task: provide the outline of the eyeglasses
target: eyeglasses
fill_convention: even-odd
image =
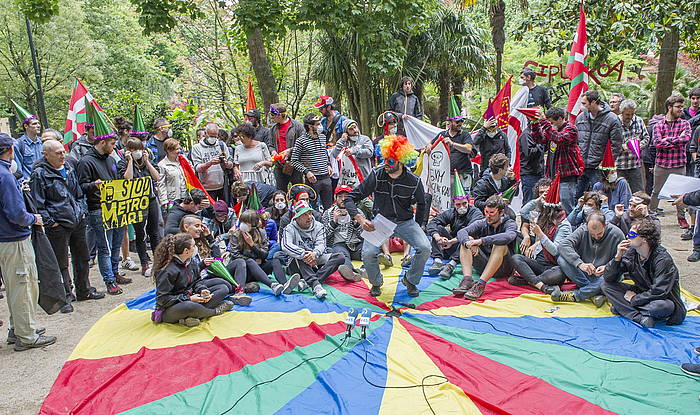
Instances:
[[[633,239],[639,236],[639,234],[637,232],[630,230],[627,235],[628,239]]]

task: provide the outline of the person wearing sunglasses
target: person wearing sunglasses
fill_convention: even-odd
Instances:
[[[605,280],[601,287],[604,294],[610,302],[612,312],[637,323],[646,328],[652,328],[657,322],[665,321],[667,325],[677,325],[683,323],[686,313],[686,308],[681,298],[679,280],[679,272],[671,256],[660,243],[660,232],[651,220],[644,218],[635,221],[628,233],[627,238],[618,244],[615,256],[607,265],[603,276]],[[632,279],[634,285],[621,282],[625,273],[627,279]]]

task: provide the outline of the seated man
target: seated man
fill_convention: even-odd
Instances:
[[[600,211],[596,210],[588,214],[586,220],[586,226],[580,226],[569,237],[562,241],[559,247],[559,257],[557,261],[564,274],[577,285],[578,289],[574,291],[561,291],[557,285],[551,295],[552,301],[579,302],[591,298],[597,307],[603,306],[605,299],[601,294],[600,287],[603,281],[602,276],[608,263],[614,257],[617,245],[624,239],[624,235],[620,229],[611,224],[606,222],[605,215]]]
[[[499,153],[492,156],[489,162],[489,170],[483,174],[482,178],[477,181],[473,189],[474,200],[474,205],[483,212],[488,198],[493,195],[498,195],[509,189],[516,183],[514,173],[510,168],[510,163],[508,158],[503,153]]]
[[[236,200],[231,202],[234,205],[238,203],[244,204],[250,192],[251,186],[254,184],[258,194],[258,198],[263,208],[268,207],[273,195],[277,190],[274,186],[261,182],[249,182],[245,183],[240,181],[236,181],[231,184],[231,197]]]
[[[329,209],[324,212],[322,216],[327,238],[327,243],[332,252],[338,253],[342,255],[344,259],[344,264],[339,266],[338,271],[346,280],[353,281],[361,281],[361,272],[352,266],[352,260],[361,260],[362,246],[363,240],[361,236],[362,231],[360,222],[353,219],[349,214],[345,206],[345,200],[352,190],[351,186],[345,185],[341,185],[335,188],[335,202]],[[361,211],[358,213],[364,216]]]
[[[440,213],[427,223],[427,232],[431,237],[431,256],[435,260],[428,271],[429,275],[435,275],[439,273],[440,277],[444,280],[451,278],[454,269],[459,259],[460,254],[457,232],[476,221],[485,218],[480,210],[469,205],[469,196],[465,194],[459,174],[456,170],[452,187],[453,197],[453,208]],[[442,262],[449,260],[446,264]]]
[[[228,244],[229,238],[229,230],[235,226],[237,219],[234,210],[228,207],[223,200],[217,200],[212,207],[212,214],[210,218],[203,215],[203,222],[210,231],[212,236],[219,242],[223,242],[224,246]]]
[[[493,195],[486,200],[484,211],[485,218],[476,221],[459,231],[457,235],[460,245],[460,260],[462,268],[463,278],[458,287],[453,290],[453,294],[458,297],[462,296],[471,300],[476,300],[483,294],[486,283],[491,277],[509,277],[512,273],[512,266],[509,258],[514,252],[517,226],[514,220],[506,215],[507,201],[497,195]],[[475,283],[472,278],[472,265],[481,276]]]
[[[665,248],[660,245],[660,232],[652,221],[645,218],[634,222],[628,234],[628,240],[624,240],[618,244],[615,256],[607,265],[604,275],[605,282],[601,286],[603,292],[610,302],[612,312],[635,322],[646,328],[652,328],[656,322],[665,320],[667,325],[677,325],[682,323],[686,315],[686,309],[680,294],[679,273],[672,258]],[[634,285],[622,283],[624,274],[633,281]]]
[[[305,201],[298,201],[294,207],[294,219],[284,230],[281,237],[280,248],[291,258],[288,267],[290,273],[299,273],[304,281],[310,286],[318,299],[324,299],[327,294],[326,290],[322,287],[321,282],[338,269],[344,260],[343,255],[339,253],[326,253],[326,240],[324,226],[312,216],[313,209]]]
[[[313,209],[312,214],[315,220],[322,223],[322,216],[320,212],[313,208],[317,200],[316,193],[313,189],[305,184],[296,184],[291,187],[288,194],[288,198],[290,205],[290,209],[285,214],[281,216],[279,223],[279,232],[281,235],[284,229],[292,220],[294,215],[293,206],[299,201],[304,201]]]
[[[651,202],[651,197],[643,191],[639,191],[634,193],[629,201],[629,210],[625,211],[623,205],[619,204],[615,206],[615,215],[610,221],[610,223],[618,227],[625,235],[629,233],[633,220],[636,220],[646,218],[653,222],[661,233],[661,224],[658,218],[648,210]]]
[[[184,216],[193,214],[209,206],[211,204],[202,190],[195,188],[188,192],[184,198],[175,203],[168,213],[164,227],[164,231],[165,235],[170,234],[175,234],[180,233],[180,222]]]

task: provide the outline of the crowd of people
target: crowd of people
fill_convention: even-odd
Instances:
[[[463,129],[464,116],[450,113],[444,130],[433,141],[440,139],[451,149],[452,208],[440,212],[431,207],[431,196],[413,168],[419,153],[404,135],[406,117],[423,118],[422,108],[411,79],[405,76],[378,121],[384,132],[376,138],[363,135],[359,123],[340,113],[332,97],[322,96],[301,122],[292,119],[281,102],[269,106],[269,127],[265,126],[258,109],[245,112],[245,122],[227,133],[212,121],[197,131],[197,143],[187,150],[173,137],[169,120],[157,118],[148,132],[137,112],[131,122],[121,117],[107,123],[103,113],[89,106],[85,136],[65,147],[58,131],[43,129],[37,117],[17,109],[25,133],[17,139],[0,134],[0,190],[3,194],[0,215],[0,262],[11,315],[8,340],[18,351],[49,345],[57,340],[35,324],[37,281],[34,251],[29,237],[32,227],[42,226],[54,251],[68,301],[60,312],[73,312],[73,301],[98,300],[106,295],[90,285],[89,270],[96,265],[109,295],[123,294],[122,286],[132,282],[125,271],[140,271],[144,277],[152,277],[157,291],[153,322],[194,326],[237,305],[249,306],[262,283],[276,297],[310,290],[320,301],[328,294],[324,281],[336,271],[348,281],[369,280],[371,296],[381,296],[383,281],[381,267],[393,266],[391,254],[399,244],[406,270],[401,280],[410,296],[419,296],[418,286],[425,273],[445,279],[460,278],[452,294],[474,301],[488,293],[491,278],[506,278],[511,285],[534,287],[558,302],[592,301],[599,308],[608,301],[613,312],[649,329],[658,323],[681,324],[687,311],[680,296],[679,271],[661,241],[659,195],[670,174],[700,175],[696,164],[700,133],[700,88],[689,91],[689,107],[682,96],[670,96],[665,111],[645,123],[635,112],[638,104],[615,93],[607,104],[597,91],[586,91],[581,101],[584,111],[571,123],[565,110],[552,106],[546,89],[536,85],[534,72],[524,69],[520,83],[530,89],[529,106],[538,108],[513,149],[493,117],[474,133]],[[108,230],[101,216],[100,193],[104,181],[147,177],[153,184],[141,222]],[[694,249],[687,261],[700,261],[700,226],[694,226],[699,193],[678,194],[674,203],[683,240],[693,239]],[[375,232],[375,218],[394,223],[393,240],[377,246],[361,237],[363,232]],[[505,194],[520,184],[523,208],[516,214]],[[184,175],[183,160],[194,170],[203,188],[193,188]],[[520,178],[516,177],[511,161],[513,151],[520,151]],[[637,141],[641,152],[636,154],[631,142]],[[24,202],[27,197],[33,201],[34,211]]]

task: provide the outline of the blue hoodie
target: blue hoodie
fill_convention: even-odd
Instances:
[[[12,242],[24,240],[30,235],[31,231],[30,226],[36,222],[36,217],[27,212],[21,190],[14,176],[9,170],[11,163],[4,160],[0,160],[0,192],[3,196],[0,199],[0,242]]]

